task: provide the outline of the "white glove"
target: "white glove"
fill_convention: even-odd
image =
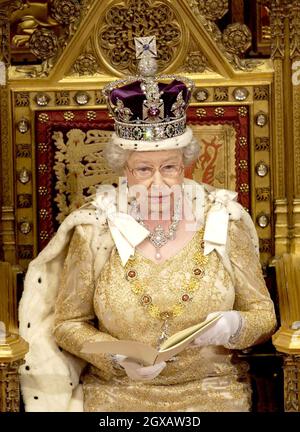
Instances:
[[[151,380],[158,376],[165,367],[167,362],[161,362],[155,365],[151,366],[142,366],[138,363],[133,360],[127,358],[127,357],[120,355],[115,355],[114,357],[117,362],[124,368],[126,373],[128,377],[134,380],[146,381]]]
[[[209,328],[202,334],[194,340],[194,344],[198,346],[217,345],[225,345],[231,342],[230,339],[232,339],[239,334],[240,330],[242,326],[242,317],[238,311],[227,311],[223,312],[218,312],[210,313],[207,317],[207,319],[213,318],[215,316],[220,313],[223,315],[214,325]]]

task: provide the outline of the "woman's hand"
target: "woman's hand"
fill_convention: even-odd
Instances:
[[[234,338],[237,337],[240,332],[242,325],[242,317],[238,311],[227,311],[223,312],[218,312],[210,313],[207,317],[208,320],[220,313],[222,314],[222,317],[212,326],[206,331],[194,340],[194,345],[200,346],[217,345],[225,345],[234,341]]]
[[[134,380],[146,381],[151,380],[158,376],[165,367],[167,363],[161,362],[155,365],[151,366],[142,366],[138,363],[133,360],[127,358],[127,357],[119,355],[114,356],[116,362],[123,367],[128,377]]]

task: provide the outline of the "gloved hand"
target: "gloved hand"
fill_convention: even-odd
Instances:
[[[227,311],[223,312],[215,312],[211,313],[206,317],[209,319],[220,313],[223,315],[214,325],[209,328],[202,334],[194,340],[194,345],[200,346],[215,345],[225,345],[233,341],[233,338],[238,335],[242,326],[242,317],[238,311]]]
[[[161,362],[155,365],[151,366],[142,366],[138,363],[133,360],[127,358],[127,357],[120,355],[115,355],[114,357],[117,362],[124,368],[126,373],[128,377],[134,380],[146,381],[151,380],[158,376],[165,367],[167,362]]]

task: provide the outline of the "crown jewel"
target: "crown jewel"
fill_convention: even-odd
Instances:
[[[180,147],[187,144],[191,137],[191,132],[186,126],[186,111],[194,84],[192,80],[175,75],[164,75],[156,76],[157,69],[156,54],[157,56],[155,36],[135,38],[136,57],[139,61],[138,66],[138,75],[115,81],[104,87],[103,92],[106,98],[109,110],[115,120],[115,134],[114,141],[123,148],[129,148],[137,150],[142,150]]]

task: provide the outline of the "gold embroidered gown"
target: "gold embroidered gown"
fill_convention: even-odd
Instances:
[[[134,257],[123,268],[117,251],[114,246],[99,276],[95,278],[89,231],[82,226],[76,228],[66,257],[62,284],[56,305],[54,332],[57,341],[62,348],[89,362],[82,375],[85,411],[248,411],[251,406],[251,392],[245,364],[237,360],[232,349],[243,349],[266,339],[274,329],[275,319],[273,305],[263,279],[259,262],[250,237],[242,221],[230,222],[229,236],[230,240],[229,253],[234,273],[234,284],[215,250],[204,258],[202,246],[202,229],[198,231],[190,241],[174,256],[160,264],[156,264],[137,251]],[[232,346],[189,347],[170,361],[158,377],[148,382],[131,381],[123,370],[116,369],[108,355],[81,354],[80,349],[85,340],[131,339],[156,346],[162,327],[161,313],[168,311],[172,316],[169,322],[169,335],[204,320],[209,312],[232,310],[240,310],[243,318],[242,331]]]

